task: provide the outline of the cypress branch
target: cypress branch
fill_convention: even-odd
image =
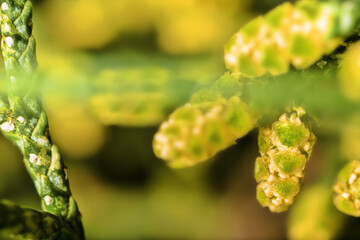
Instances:
[[[32,34],[32,3],[28,0],[0,0],[1,10],[2,52],[4,59],[5,66],[8,76],[8,97],[2,97],[0,100],[0,126],[2,134],[16,145],[17,145],[24,157],[24,164],[34,183],[37,191],[42,201],[42,209],[54,215],[58,216],[69,224],[75,235],[80,239],[84,238],[80,214],[76,202],[72,196],[68,181],[67,170],[60,156],[58,149],[52,142],[49,133],[49,128],[47,116],[42,107],[41,100],[33,89],[36,85],[34,75],[37,66],[36,55],[36,46],[35,39]]]

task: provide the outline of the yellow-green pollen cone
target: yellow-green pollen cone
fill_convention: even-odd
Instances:
[[[354,3],[346,2],[341,3],[337,2],[299,1],[294,5],[289,3],[285,3],[277,7],[266,14],[255,19],[244,26],[231,38],[225,46],[225,55],[224,55],[226,67],[231,71],[247,77],[258,77],[268,73],[275,75],[281,74],[287,72],[291,64],[298,69],[303,69],[308,67],[320,59],[324,55],[329,54],[335,50],[342,42],[344,38],[354,31],[359,20],[359,14],[354,11],[356,7]]]
[[[312,150],[316,140],[315,136],[303,122],[300,117],[306,113],[302,108],[298,108],[296,112],[291,114],[284,114],[275,122],[270,127],[263,127],[259,129],[259,135],[258,139],[260,156],[256,159],[255,166],[255,179],[257,183],[257,199],[262,206],[267,207],[273,212],[281,212],[287,210],[289,206],[293,203],[300,190],[301,185],[304,177],[304,172],[306,163],[309,159]]]
[[[190,102],[179,108],[170,115],[169,119],[160,126],[159,131],[154,135],[153,146],[154,152],[156,156],[166,161],[168,165],[175,168],[188,167],[211,158],[218,152],[234,144],[238,138],[242,137],[252,130],[257,122],[257,118],[249,108],[247,104],[242,101],[238,95],[240,91],[238,78],[231,74],[226,73],[214,84],[208,89],[203,89],[195,93],[192,97]]]
[[[360,215],[360,160],[354,160],[349,163],[339,172],[336,183],[334,185],[334,204],[338,210],[348,215],[359,217]]]

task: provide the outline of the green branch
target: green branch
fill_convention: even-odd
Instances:
[[[37,191],[42,201],[42,208],[46,211],[62,218],[69,224],[78,238],[83,238],[83,231],[78,208],[76,203],[71,194],[68,181],[67,170],[62,161],[60,155],[56,146],[52,144],[49,133],[49,128],[47,116],[42,107],[40,98],[30,89],[36,86],[33,77],[37,67],[35,48],[35,40],[32,34],[32,3],[27,0],[1,0],[1,14],[2,50],[6,70],[9,78],[8,87],[8,98],[3,97],[0,101],[0,124],[1,132],[11,141],[18,146],[24,157],[24,163],[35,185]]]

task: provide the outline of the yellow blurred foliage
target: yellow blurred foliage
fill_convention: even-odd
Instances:
[[[90,99],[90,104],[91,108],[94,113],[104,125],[110,125],[139,126],[155,125],[165,118],[161,103],[166,101],[165,96],[160,93],[131,93],[124,95],[119,95],[109,93],[111,94],[102,94],[94,96]]]
[[[340,230],[343,218],[343,215],[336,210],[332,203],[331,193],[328,186],[322,183],[317,183],[306,188],[300,195],[297,203],[292,210],[288,221],[288,238],[291,240],[305,240],[309,239],[320,240],[336,239],[336,236]]]
[[[46,106],[50,123],[50,130],[52,138],[59,147],[63,153],[77,159],[83,159],[96,153],[100,148],[104,142],[105,138],[105,129],[102,125],[92,118],[92,116],[87,112],[85,107],[79,104],[67,103],[62,102],[58,104],[48,98]]]
[[[117,33],[116,19],[114,14],[111,14],[112,8],[112,4],[104,4],[104,1],[98,0],[53,0],[51,1],[46,1],[41,11],[42,15],[42,19],[46,19],[46,21],[41,21],[46,25],[46,30],[54,39],[62,44],[71,48],[100,48],[107,44],[115,38]],[[114,1],[111,0],[106,2],[110,3]]]
[[[105,140],[105,127],[93,117],[88,109],[85,99],[82,99],[82,95],[78,96],[68,91],[75,89],[85,91],[83,88],[88,80],[87,76],[79,70],[74,62],[77,59],[82,59],[82,63],[87,61],[85,57],[83,60],[81,55],[76,55],[76,57],[70,58],[65,54],[61,54],[55,51],[44,51],[40,49],[38,52],[38,58],[40,63],[39,73],[44,76],[46,82],[42,84],[44,88],[43,95],[44,106],[46,109],[49,117],[51,136],[54,141],[60,148],[63,153],[76,159],[83,159],[96,153],[102,145]]]
[[[186,54],[204,52],[221,49],[224,44],[234,31],[241,26],[243,22],[250,18],[250,14],[245,11],[239,13],[239,9],[245,9],[249,1],[221,0],[210,0],[206,1],[200,0],[169,1],[165,0],[148,0],[158,5],[158,12],[156,22],[156,27],[159,45],[162,50],[169,53],[177,54],[184,53]]]
[[[132,68],[113,70],[104,70],[95,78],[93,83],[95,87],[99,92],[94,93],[89,99],[89,105],[91,110],[99,119],[103,124],[107,125],[118,124],[128,126],[143,126],[154,125],[160,122],[165,118],[167,113],[165,110],[169,101],[170,97],[166,89],[166,85],[169,80],[169,72],[165,69],[153,67],[151,68]]]
[[[43,23],[48,34],[59,44],[74,49],[99,49],[109,44],[118,38],[127,34],[144,34],[155,30],[159,47],[165,52],[175,54],[184,54],[206,52],[214,50],[221,50],[224,43],[243,22],[251,17],[247,10],[248,0],[243,1],[231,0],[179,0],[175,1],[161,0],[143,0],[139,1],[123,0],[48,0],[40,8],[41,19],[46,19]]]
[[[360,42],[357,42],[349,47],[347,51],[344,56],[341,69],[338,76],[340,84],[341,89],[346,97],[351,100],[356,101],[360,100]]]
[[[358,114],[353,114],[349,119],[343,126],[341,134],[341,149],[343,154],[346,158],[348,160],[359,159],[360,157],[360,147],[359,149],[360,143],[360,115]]]

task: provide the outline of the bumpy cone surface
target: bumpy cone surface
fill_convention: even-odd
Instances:
[[[243,103],[238,95],[240,91],[238,80],[234,75],[224,74],[211,88],[201,90],[192,96],[191,102],[179,108],[169,116],[169,120],[163,123],[154,137],[153,148],[155,153],[159,158],[163,159],[172,167],[187,167],[208,159],[213,156],[218,152],[234,144],[237,139],[247,134],[250,130],[254,128],[257,119],[244,102]]]
[[[349,163],[339,172],[337,180],[334,186],[334,203],[337,209],[342,212],[349,215],[359,217],[360,215],[360,160],[354,160]]]
[[[257,182],[257,199],[262,206],[267,207],[274,212],[281,212],[286,210],[294,201],[299,192],[304,175],[305,165],[309,158],[315,142],[316,138],[306,125],[302,122],[300,118],[304,113],[303,109],[298,109],[296,113],[290,114],[284,114],[275,122],[269,127],[264,127],[259,129],[259,138],[258,136],[259,149],[261,156],[256,159],[255,166],[255,178]]]
[[[294,5],[289,3],[285,3],[272,10],[264,16],[260,16],[246,25],[237,33],[233,36],[225,46],[225,61],[227,68],[233,72],[249,77],[257,77],[268,73],[276,75],[287,72],[290,64],[299,69],[307,68],[318,60],[325,54],[329,54],[341,43],[344,38],[355,30],[360,16],[354,2],[342,2],[299,1]]]

